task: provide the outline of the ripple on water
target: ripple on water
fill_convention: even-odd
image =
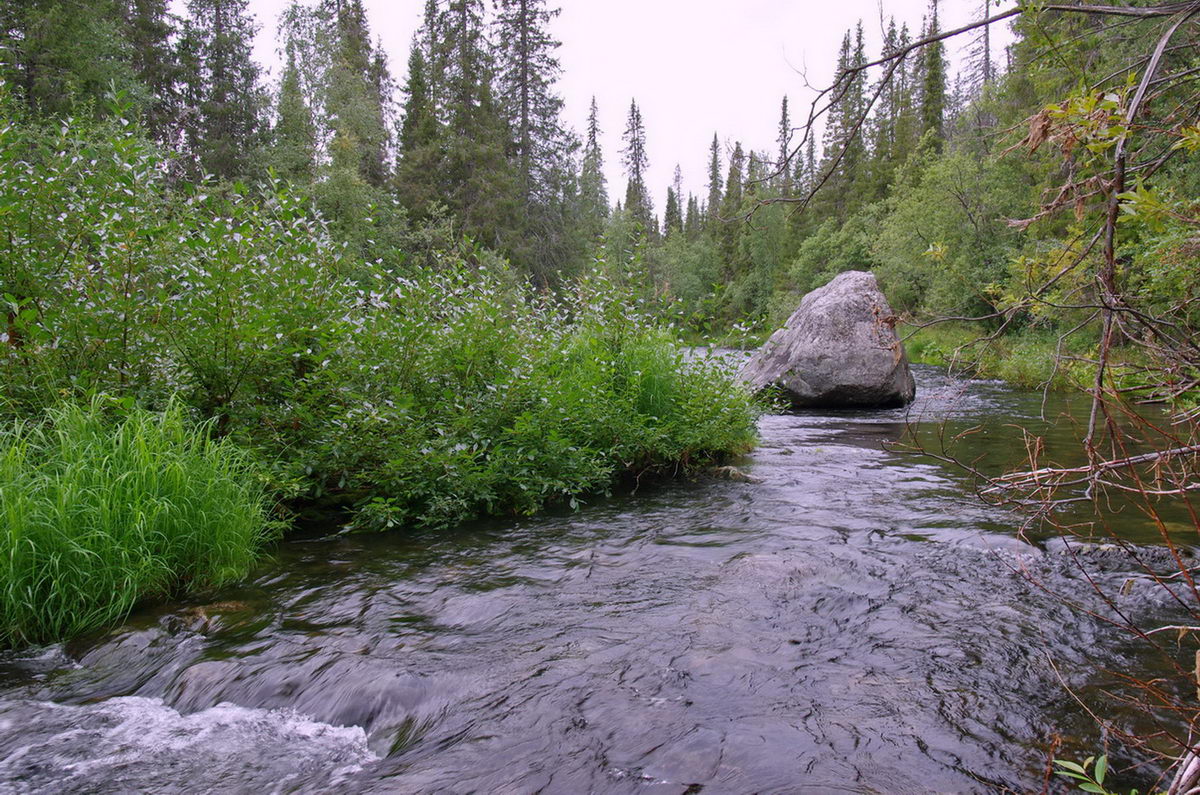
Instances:
[[[1133,615],[1168,614],[1170,601],[1121,549],[1040,549],[1013,536],[1011,518],[977,502],[969,483],[947,467],[886,449],[916,416],[966,423],[1028,415],[1039,401],[990,384],[962,385],[921,371],[922,399],[912,410],[765,417],[762,447],[744,462],[758,482],[685,481],[537,518],[477,523],[442,533],[404,533],[290,542],[252,583],[221,593],[213,603],[148,610],[111,635],[0,661],[0,783],[37,791],[153,791],[548,792],[984,792],[1038,788],[1049,733],[1061,732],[1089,751],[1098,740],[1094,724],[1063,689],[1063,681],[1084,696],[1107,681],[1096,669],[1144,666],[1101,621],[1071,611],[1041,586],[1105,613],[1076,560]],[[979,435],[980,451],[1005,452],[1012,443]],[[1167,570],[1171,561],[1143,546],[1134,552]]]

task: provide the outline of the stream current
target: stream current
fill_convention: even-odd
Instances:
[[[1049,596],[1042,586],[1104,612],[1089,582],[1059,542],[1017,537],[1018,519],[978,501],[969,482],[946,464],[883,448],[904,434],[906,420],[947,430],[1038,423],[1043,397],[989,382],[954,381],[929,368],[918,368],[918,402],[908,411],[815,413],[763,417],[760,448],[741,465],[752,482],[705,479],[670,483],[531,518],[473,523],[451,531],[353,535],[314,531],[284,542],[247,582],[195,602],[142,610],[104,636],[0,656],[0,793],[195,793],[342,792],[385,793],[983,792],[1040,790],[1051,737],[1061,737],[1066,758],[1080,758],[1100,746],[1099,729],[1066,688],[1086,699],[1112,679],[1105,671],[1151,668],[1116,631]],[[1122,610],[1169,624],[1169,600],[1122,552],[1085,550],[1078,557],[1094,582],[1120,595]],[[1021,464],[1014,436],[991,430],[972,436],[969,450],[1000,466]],[[1149,523],[1127,514],[1118,530],[1148,558],[1160,555]]]

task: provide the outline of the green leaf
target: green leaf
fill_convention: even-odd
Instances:
[[[1108,764],[1107,755],[1101,755],[1096,761],[1093,775],[1096,782],[1102,785],[1107,772]]]
[[[1079,789],[1086,792],[1094,793],[1098,793],[1101,795],[1107,795],[1104,788],[1094,783],[1087,782],[1079,785]]]
[[[1054,764],[1071,771],[1074,771],[1080,774],[1086,774],[1086,770],[1079,764],[1071,761],[1063,760],[1058,760],[1054,760]]]

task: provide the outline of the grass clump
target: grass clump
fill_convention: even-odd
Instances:
[[[269,528],[265,496],[244,455],[229,444],[209,439],[206,427],[191,424],[182,407],[172,402],[161,414],[132,408],[112,416],[112,401],[95,400],[85,406],[69,404],[50,410],[41,422],[17,421],[0,430],[0,646],[65,639],[119,621],[139,601],[219,584],[245,576]]]

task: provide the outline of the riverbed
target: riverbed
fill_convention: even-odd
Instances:
[[[449,531],[346,535],[330,524],[284,542],[248,582],[195,601],[139,611],[123,626],[102,636],[0,656],[0,793],[364,792],[661,793],[708,792],[982,792],[1039,790],[1055,737],[1067,759],[1100,749],[1105,737],[1085,709],[1120,671],[1162,672],[1169,661],[1146,654],[1101,619],[1109,611],[1094,587],[1116,595],[1122,612],[1166,624],[1175,616],[1167,594],[1118,549],[1082,547],[1076,556],[1044,532],[1017,533],[1021,519],[977,499],[970,476],[947,464],[888,448],[914,426],[953,433],[983,423],[967,444],[991,466],[1017,466],[1022,452],[1010,428],[1070,414],[1072,407],[995,383],[953,379],[918,367],[919,399],[909,410],[778,415],[761,419],[761,447],[739,465],[748,480],[702,478],[655,485],[535,517],[477,522]],[[1128,512],[1116,519],[1116,534],[1135,543],[1140,559],[1171,568],[1150,522]],[[1100,614],[1091,618],[1063,604],[1062,595]],[[1131,726],[1139,717],[1110,715]]]

